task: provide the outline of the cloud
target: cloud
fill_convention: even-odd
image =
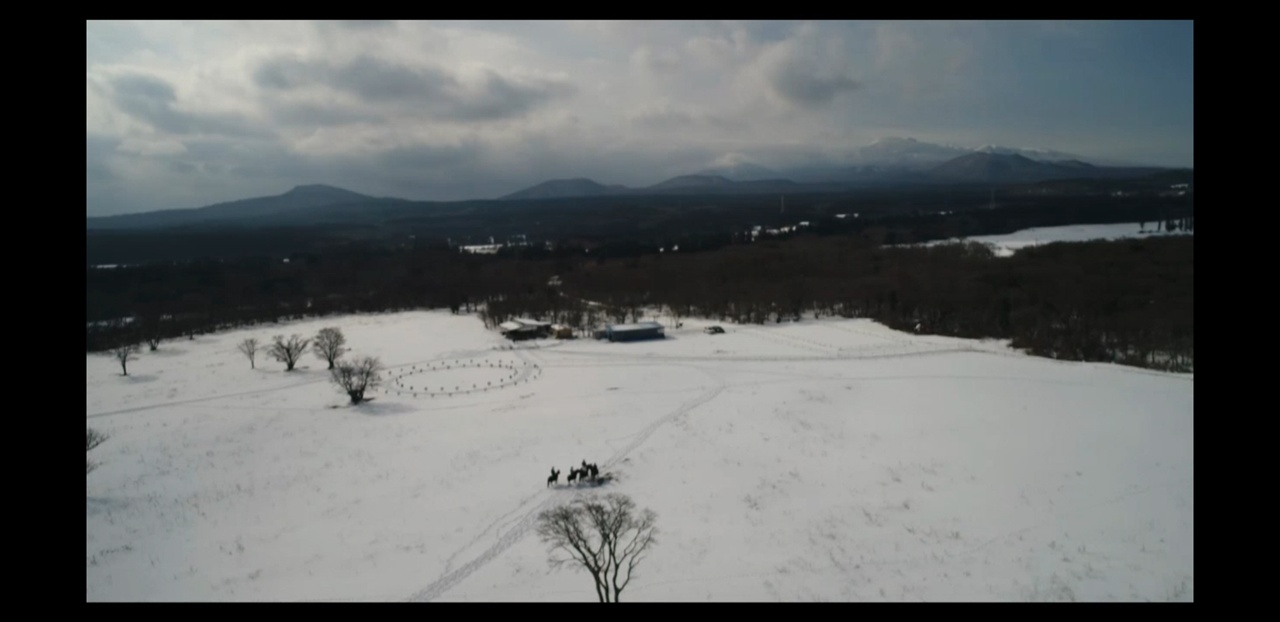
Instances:
[[[767,45],[757,60],[757,69],[774,95],[786,103],[803,108],[813,109],[826,105],[842,94],[861,88],[861,83],[854,79],[843,49],[843,40],[839,35],[832,33],[819,34],[815,27],[805,26],[789,38]]]
[[[131,74],[117,77],[110,81],[114,102],[118,108],[136,118],[150,123],[160,129],[180,132],[186,130],[186,122],[173,109],[173,104],[176,100],[176,95],[172,85],[162,79],[140,74]]]
[[[631,63],[640,70],[653,73],[671,73],[679,69],[681,62],[680,55],[671,49],[654,49],[649,46],[641,46],[634,51],[631,56]]]
[[[385,117],[374,112],[359,110],[330,102],[316,103],[304,101],[300,102],[276,102],[268,104],[271,121],[285,126],[314,128],[338,126],[360,123],[375,123],[383,121]]]
[[[439,100],[448,97],[447,91],[458,86],[456,78],[441,69],[430,67],[411,67],[367,56],[361,56],[351,62],[333,67],[323,67],[324,79],[332,86],[356,95],[365,101],[376,102],[407,100],[430,104],[434,100]]]
[[[429,67],[416,68],[363,55],[348,62],[335,64],[322,59],[304,59],[293,56],[280,56],[266,60],[256,70],[253,75],[255,84],[266,89],[286,91],[321,86],[350,93],[367,102],[406,100],[428,101],[440,97],[447,88],[456,85],[456,79],[441,70]]]
[[[178,155],[186,153],[187,149],[184,144],[177,140],[163,137],[157,138],[148,138],[130,137],[125,139],[117,146],[117,150],[121,152],[147,156],[160,155]]]
[[[118,142],[114,137],[100,135],[89,132],[86,137],[86,180],[91,183],[106,183],[112,181],[115,177],[107,163]]]
[[[448,117],[470,121],[503,119],[520,116],[553,99],[569,96],[578,90],[566,81],[553,80],[515,81],[504,77],[492,70],[485,70],[479,80],[454,94],[450,103]]]
[[[184,111],[177,105],[178,99],[174,87],[167,81],[155,76],[137,73],[127,73],[108,78],[112,101],[119,110],[159,131],[183,135],[194,134],[211,134],[248,137],[263,136],[265,132],[237,114],[230,113],[214,114],[197,114]]]
[[[840,75],[819,75],[806,69],[802,65],[794,66],[784,69],[779,69],[772,77],[772,85],[777,93],[792,102],[807,107],[814,107],[828,103],[841,93],[859,88],[860,84],[848,76]]]
[[[86,171],[89,210],[185,207],[280,192],[300,183],[329,183],[368,193],[429,200],[493,196],[553,178],[585,176],[609,183],[644,185],[705,167],[718,158],[746,159],[778,170],[794,164],[846,165],[859,146],[887,134],[977,146],[988,142],[1112,155],[1141,151],[1144,157],[1191,162],[1192,28],[1137,22],[724,22],[676,21],[621,22],[91,22],[86,28]]]
[[[876,25],[870,37],[875,74],[878,81],[895,89],[897,95],[906,99],[959,95],[966,89],[971,89],[985,78],[983,65],[979,60],[979,47],[983,42],[997,39],[988,27],[980,23],[956,22],[935,23],[925,22],[887,22]],[[987,59],[985,70],[990,71],[992,59]]]
[[[694,113],[679,109],[667,101],[663,101],[645,106],[634,110],[629,116],[630,121],[637,125],[651,128],[670,129],[691,125],[696,121]]]
[[[344,29],[360,31],[377,30],[382,30],[395,27],[395,21],[391,20],[335,20],[334,24]]]
[[[362,54],[347,62],[280,56],[265,60],[254,72],[254,82],[267,90],[284,92],[314,88],[327,88],[352,95],[366,104],[395,104],[408,105],[439,118],[458,121],[489,121],[518,117],[553,99],[570,95],[577,91],[568,81],[561,79],[517,79],[506,77],[491,69],[482,69],[468,76],[430,65],[410,65]],[[318,113],[317,108],[304,108],[304,112]],[[330,114],[344,116],[338,112],[330,110]]]
[[[728,119],[721,115],[709,112],[699,106],[674,104],[668,99],[663,99],[634,109],[628,115],[628,119],[633,125],[650,130],[662,130],[679,131],[702,128],[716,130],[744,130],[744,124]]]

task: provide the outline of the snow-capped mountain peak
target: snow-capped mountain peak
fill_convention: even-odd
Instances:
[[[957,157],[974,153],[987,153],[1005,155],[1019,155],[1036,161],[1047,162],[1066,160],[1088,161],[1081,156],[1051,149],[1007,147],[993,144],[986,144],[976,148],[967,147],[951,144],[930,143],[907,137],[882,137],[856,150],[856,164],[865,165],[926,165],[937,164]]]

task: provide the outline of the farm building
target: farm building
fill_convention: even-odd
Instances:
[[[517,318],[499,325],[500,332],[506,337],[513,340],[519,340],[546,337],[551,334],[551,323],[529,319]]]
[[[648,339],[660,339],[665,338],[663,326],[657,322],[650,321],[631,324],[616,324],[607,326],[604,332],[604,337],[611,341],[628,341]]]
[[[554,324],[550,327],[551,335],[558,339],[569,339],[573,337],[573,329],[568,326],[560,324]]]

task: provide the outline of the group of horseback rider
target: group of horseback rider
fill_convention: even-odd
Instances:
[[[581,468],[572,467],[569,475],[567,479],[568,484],[577,481],[585,481],[589,479],[595,482],[599,476],[599,470],[597,465],[593,463],[588,463],[583,460]],[[552,466],[551,473],[547,480],[548,487],[558,483],[560,472]]]

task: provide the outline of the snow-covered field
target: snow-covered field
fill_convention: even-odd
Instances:
[[[865,320],[826,319],[763,327],[727,325],[723,336],[700,332],[710,322],[687,320],[665,340],[624,344],[590,341],[542,342],[514,350],[474,317],[414,312],[332,318],[165,343],[131,363],[128,378],[108,356],[87,356],[87,424],[111,436],[89,455],[103,465],[87,476],[86,597],[88,601],[393,601],[595,601],[591,580],[583,572],[548,569],[546,549],[533,531],[536,514],[581,492],[544,487],[548,473],[586,460],[619,477],[607,486],[658,512],[658,542],[623,596],[623,601],[886,601],[1193,600],[1193,377],[1109,365],[1054,361],[1016,354],[1000,343],[902,334]],[[324,362],[309,354],[295,373],[259,354],[256,371],[234,346],[245,337],[314,333],[324,326],[340,326],[357,355],[378,355],[400,381],[356,408],[328,381]]]
[[[1009,234],[969,237],[964,240],[982,243],[992,247],[997,256],[1010,256],[1021,248],[1057,242],[1078,242],[1096,240],[1111,240],[1172,235],[1194,235],[1191,231],[1155,231],[1155,222],[1141,223],[1073,225],[1025,229]],[[945,241],[932,242],[927,245],[953,243],[961,240],[952,239]]]

